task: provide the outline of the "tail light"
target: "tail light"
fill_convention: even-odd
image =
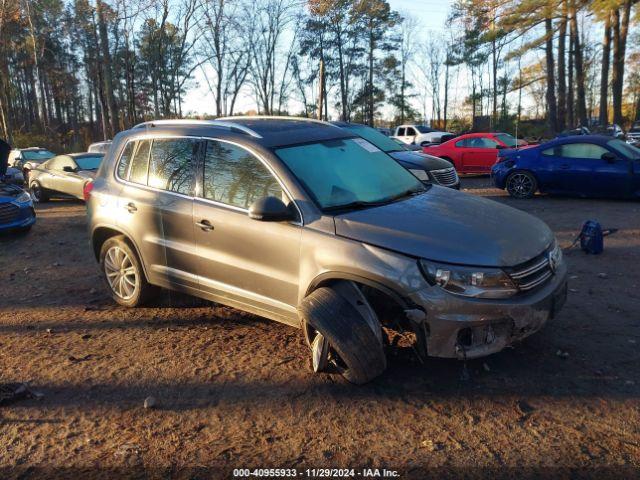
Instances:
[[[94,186],[93,182],[88,182],[84,185],[83,190],[83,197],[85,202],[89,201],[91,194],[92,189],[93,191]]]

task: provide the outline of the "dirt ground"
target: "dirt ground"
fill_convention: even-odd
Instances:
[[[84,208],[80,202],[56,201],[38,207],[38,222],[28,235],[0,238],[0,383],[25,382],[43,397],[26,399],[0,407],[0,478],[100,478],[199,479],[232,477],[234,468],[298,468],[298,477],[306,477],[306,469],[327,467],[354,468],[358,478],[365,468],[393,469],[404,478],[556,477],[571,478],[640,478],[640,202],[539,197],[518,202],[488,187],[488,178],[463,179],[464,189],[530,212],[547,222],[567,247],[585,219],[593,219],[621,231],[606,240],[604,255],[588,257],[577,249],[565,253],[570,266],[569,300],[559,315],[541,331],[513,349],[468,364],[469,380],[462,379],[463,363],[452,360],[431,360],[423,365],[405,354],[390,358],[388,371],[376,382],[357,388],[335,377],[315,375],[310,372],[310,356],[299,331],[251,315],[166,293],[161,307],[126,310],[115,305],[107,295],[88,244]],[[144,409],[143,402],[151,395],[158,401],[155,409]]]

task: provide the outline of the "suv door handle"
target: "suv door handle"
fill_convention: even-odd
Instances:
[[[201,220],[200,222],[196,222],[196,225],[206,232],[214,230],[214,226],[207,220]]]
[[[133,202],[129,202],[125,207],[129,212],[129,213],[133,213],[137,211],[137,208]]]
[[[566,164],[562,164],[561,166],[560,164],[560,169],[566,170],[570,168],[570,165]]]

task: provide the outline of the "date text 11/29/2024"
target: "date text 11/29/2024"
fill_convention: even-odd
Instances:
[[[295,477],[310,478],[400,478],[401,476],[397,470],[370,468],[356,469],[315,468],[306,469],[275,468],[258,468],[254,469],[233,469],[233,478],[291,478]]]

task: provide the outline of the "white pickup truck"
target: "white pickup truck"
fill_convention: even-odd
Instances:
[[[395,128],[392,137],[396,138],[406,144],[423,146],[435,143],[441,143],[441,138],[445,135],[450,135],[450,133],[436,130],[423,125],[415,125],[402,125]]]

